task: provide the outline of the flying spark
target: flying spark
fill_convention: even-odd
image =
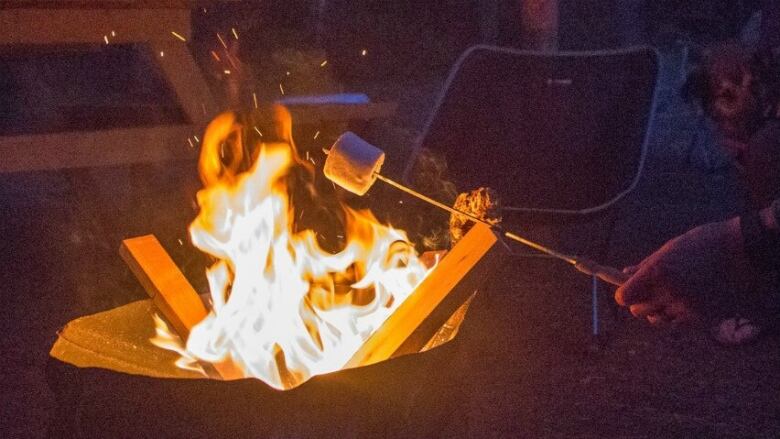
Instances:
[[[254,108],[257,109],[258,107],[258,103],[257,96],[255,92],[252,93],[253,98]]]
[[[366,56],[367,54],[367,50],[365,49],[364,48],[361,52],[361,56]]]
[[[237,70],[238,70],[237,64],[236,63],[233,58],[230,54],[228,50],[225,50],[225,56],[228,61],[233,68]]]
[[[221,60],[217,53],[216,52],[212,50],[211,53],[212,57],[218,62],[221,62]]]
[[[216,33],[216,35],[219,41],[224,48],[227,49],[227,46],[225,42],[220,34],[221,33]]]
[[[114,37],[116,37],[116,32],[112,30],[111,32],[111,36]]]
[[[320,133],[320,131],[317,131],[314,135],[313,139],[317,139]]]
[[[235,28],[231,28],[232,33],[235,39],[238,40],[239,38],[237,32]]]
[[[104,40],[106,45],[110,44],[109,43],[108,36],[106,35],[104,35]]]
[[[184,42],[188,41],[181,35],[174,31],[171,31],[171,34],[175,37],[183,42]]]
[[[327,65],[328,61],[326,60],[324,60],[320,65],[320,67],[323,67]]]
[[[258,126],[254,126],[254,130],[262,137],[263,135],[261,131],[256,127]]]
[[[282,95],[285,95],[284,89],[282,83],[280,83],[279,86],[280,90]]]

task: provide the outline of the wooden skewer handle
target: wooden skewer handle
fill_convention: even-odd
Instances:
[[[574,265],[577,270],[589,275],[593,275],[606,282],[616,286],[621,286],[627,281],[630,276],[616,268],[602,265],[585,258],[578,258]]]

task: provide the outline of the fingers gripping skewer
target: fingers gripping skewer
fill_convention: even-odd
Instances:
[[[461,215],[473,221],[485,224],[509,239],[566,262],[572,265],[584,274],[594,275],[607,282],[616,285],[621,285],[626,281],[628,276],[616,268],[603,266],[584,258],[575,258],[525,238],[512,232],[503,230],[500,226],[489,223],[480,218],[447,205],[418,192],[378,173],[384,161],[385,155],[383,151],[367,142],[352,132],[348,132],[340,136],[329,151],[324,167],[324,173],[332,182],[349,191],[358,195],[364,195],[376,180],[380,180],[404,192],[455,215]]]

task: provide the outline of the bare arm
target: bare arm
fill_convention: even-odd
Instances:
[[[669,241],[637,265],[626,269],[631,276],[627,282],[616,291],[615,298],[618,304],[628,307],[635,316],[648,319],[652,323],[663,321],[685,321],[694,316],[699,306],[720,292],[728,292],[732,294],[749,294],[761,290],[756,287],[763,275],[761,268],[757,266],[754,253],[746,244],[742,229],[742,218],[735,217],[725,221],[710,223],[695,228]],[[780,229],[772,206],[763,209],[757,214],[762,227],[774,234]]]

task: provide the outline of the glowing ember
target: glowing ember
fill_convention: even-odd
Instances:
[[[259,144],[257,158],[248,172],[240,173],[223,162],[219,152],[226,150],[235,158],[243,154],[241,128],[232,114],[222,114],[210,124],[204,137],[200,165],[201,176],[206,186],[197,195],[200,212],[189,228],[193,245],[218,259],[207,271],[212,307],[209,315],[192,330],[185,347],[177,344],[160,319],[157,324],[158,335],[152,342],[181,354],[180,367],[197,367],[196,361],[213,362],[232,361],[248,376],[259,378],[275,388],[285,389],[297,386],[312,376],[341,369],[362,344],[408,296],[428,272],[403,232],[381,224],[367,211],[357,211],[346,208],[345,247],[335,254],[320,248],[313,230],[294,231],[294,215],[287,186],[294,168],[311,166],[297,157],[292,140],[286,134],[287,142]]]
[[[221,33],[216,33],[218,40],[223,47],[223,48],[227,49],[228,48],[226,43],[220,34]]]
[[[185,37],[184,37],[178,33],[174,31],[171,31],[171,34],[176,38],[183,42],[185,42],[187,41]]]

